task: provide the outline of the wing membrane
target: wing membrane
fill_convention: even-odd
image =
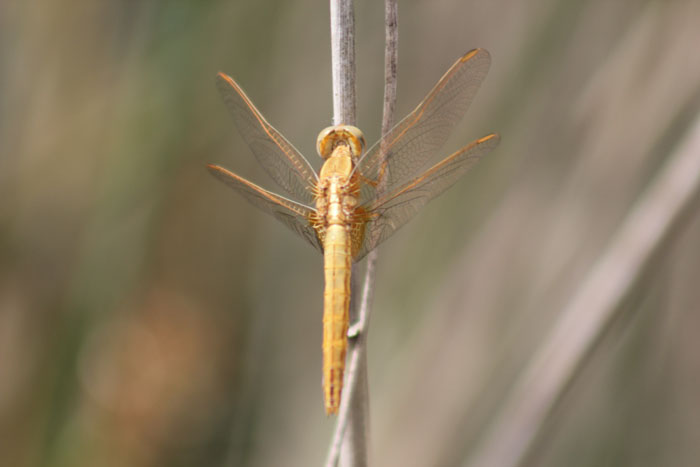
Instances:
[[[308,204],[313,204],[313,194],[310,187],[315,186],[318,179],[315,172],[307,160],[273,127],[262,116],[239,85],[229,76],[219,72],[217,79],[217,86],[228,108],[241,135],[251,149],[261,165],[273,179],[289,194]]]
[[[322,247],[314,229],[308,221],[315,213],[314,209],[270,192],[221,167],[214,165],[207,165],[209,171],[217,178],[235,190],[253,205],[279,220],[318,250],[322,252]]]
[[[500,139],[497,134],[491,134],[476,141],[457,151],[432,167],[422,174],[361,207],[367,212],[373,214],[366,226],[364,244],[354,261],[358,261],[407,222],[429,201],[443,192],[452,185],[474,165],[482,157],[496,147]]]
[[[360,202],[365,203],[376,195],[378,184],[388,190],[414,177],[420,169],[424,168],[435,153],[445,142],[456,122],[461,120],[487,73],[490,66],[490,54],[484,49],[475,49],[462,56],[444,75],[420,104],[381,139],[371,147],[358,163],[358,169],[366,182],[361,193]]]

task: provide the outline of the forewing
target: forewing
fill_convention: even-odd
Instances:
[[[207,165],[209,171],[217,178],[232,188],[252,204],[263,211],[273,216],[303,238],[317,250],[322,251],[322,247],[314,229],[310,223],[310,219],[315,213],[314,209],[270,192],[221,167],[214,165]]]
[[[362,207],[370,217],[365,229],[365,240],[355,260],[359,260],[391,235],[414,216],[422,206],[435,197],[442,193],[452,185],[474,165],[478,160],[497,146],[499,139],[498,134],[491,134],[476,141],[449,156],[429,169],[424,173],[376,199]]]
[[[454,126],[464,115],[488,71],[490,64],[490,55],[485,49],[475,49],[462,56],[443,76],[421,103],[382,138],[368,150],[358,163],[358,169],[365,183],[361,193],[360,202],[366,202],[375,196],[378,187],[388,191],[415,176],[429,163],[431,158],[445,142]]]
[[[313,204],[313,194],[312,189],[316,184],[318,178],[315,172],[307,160],[273,127],[262,116],[239,85],[229,76],[219,72],[217,79],[217,85],[240,133],[262,166],[272,178],[290,195],[308,204]]]

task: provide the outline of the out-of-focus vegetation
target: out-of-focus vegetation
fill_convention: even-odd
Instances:
[[[331,120],[330,55],[327,1],[182,1],[104,2],[73,0],[61,2],[12,1],[0,3],[0,466],[305,466],[321,464],[333,422],[323,414],[320,389],[322,276],[320,256],[275,221],[256,211],[205,173],[204,163],[217,162],[274,189],[233,127],[213,84],[216,71],[225,71],[237,79],[268,119],[311,159],[317,132]],[[488,48],[494,59],[489,77],[443,153],[496,129],[504,138],[498,150],[382,247],[369,351],[373,462],[382,466],[458,465],[467,457],[520,370],[647,185],[659,171],[700,107],[700,4],[696,1],[435,1],[400,1],[399,116],[411,110],[457,56],[474,47]],[[696,209],[625,302],[625,308],[562,399],[529,462],[538,466],[695,466],[700,455],[700,314],[700,229]],[[383,3],[356,2],[359,122],[369,140],[378,138],[383,78]]]

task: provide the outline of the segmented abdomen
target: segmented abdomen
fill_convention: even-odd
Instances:
[[[339,406],[344,373],[347,344],[347,334],[349,318],[350,285],[351,267],[351,240],[346,227],[340,224],[331,224],[326,229],[324,241],[324,272],[325,278],[323,328],[323,387],[326,414],[336,414]]]

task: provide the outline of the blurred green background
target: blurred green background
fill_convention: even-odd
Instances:
[[[268,119],[315,163],[316,132],[331,123],[330,45],[327,1],[11,1],[0,2],[0,466],[320,466],[334,422],[323,414],[320,383],[322,279],[321,255],[209,176],[204,164],[216,162],[270,188],[274,188],[234,128],[213,84],[217,70],[233,75]],[[700,108],[699,1],[592,0],[400,1],[398,117],[410,111],[458,56],[477,46],[491,51],[493,66],[473,105],[444,149],[445,154],[491,131],[500,131],[504,141],[480,165],[381,248],[369,351],[373,462],[382,466],[461,466],[521,369],[649,182],[654,178]],[[608,331],[556,409],[528,466],[695,466],[700,455],[700,287],[700,225],[696,210],[625,303],[625,311]],[[357,1],[358,125],[371,142],[379,137],[383,78],[383,2]]]

